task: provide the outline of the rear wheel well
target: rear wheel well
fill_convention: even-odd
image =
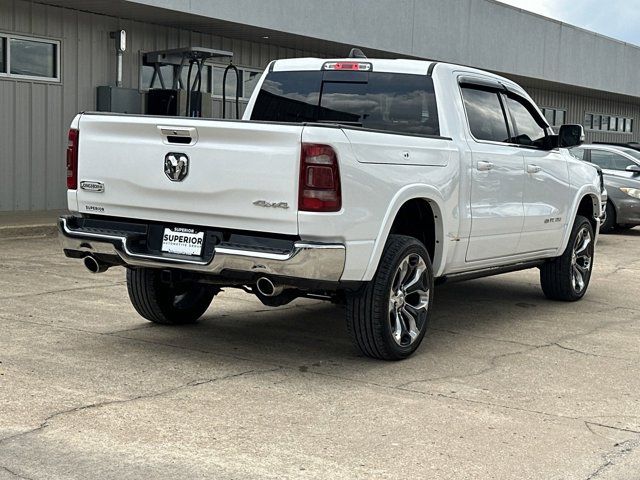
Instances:
[[[389,234],[405,235],[415,238],[423,244],[429,254],[432,263],[434,263],[435,248],[437,243],[436,236],[436,215],[428,201],[421,199],[413,199],[408,201],[401,207],[396,216]]]
[[[587,195],[580,201],[579,207],[578,205],[577,215],[581,215],[588,219],[592,226],[595,232],[596,228],[596,219],[595,217],[598,210],[598,200],[595,196]]]

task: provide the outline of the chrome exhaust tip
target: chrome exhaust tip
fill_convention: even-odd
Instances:
[[[281,294],[284,290],[284,286],[274,284],[268,277],[262,277],[257,280],[256,285],[258,292],[262,295],[266,297],[273,297]]]
[[[96,274],[105,272],[109,267],[109,266],[99,261],[92,256],[86,256],[83,261],[85,267],[92,273]]]

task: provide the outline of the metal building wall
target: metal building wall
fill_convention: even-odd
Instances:
[[[77,112],[96,109],[96,86],[113,84],[115,80],[115,54],[109,31],[126,28],[128,35],[128,49],[124,57],[124,87],[139,88],[140,51],[149,51],[193,45],[233,51],[237,65],[264,68],[271,59],[313,55],[315,53],[270,45],[254,43],[128,20],[20,0],[0,0],[0,32],[48,38],[61,41],[61,83],[52,83],[0,78],[0,211],[61,209],[66,207],[65,185],[66,171],[64,156],[68,126]],[[221,108],[219,101],[214,110],[219,112]],[[230,102],[226,111],[233,112]]]
[[[587,143],[596,141],[619,143],[640,142],[640,98],[635,103],[631,100],[617,100],[613,98],[604,98],[600,96],[590,96],[581,94],[527,86],[526,82],[520,82],[540,108],[545,107],[563,109],[567,111],[566,123],[583,124],[585,113],[590,113],[623,117],[628,118],[633,118],[633,133],[585,130]],[[619,98],[628,99],[620,96]]]

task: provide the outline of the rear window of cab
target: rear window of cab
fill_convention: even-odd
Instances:
[[[440,134],[437,107],[432,77],[424,75],[372,72],[356,72],[289,71],[285,72],[270,72],[263,83],[252,112],[251,120],[291,123],[333,123],[386,131],[409,134],[436,136]]]

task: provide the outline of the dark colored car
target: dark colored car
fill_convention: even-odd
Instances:
[[[582,160],[593,163],[601,168],[604,175],[605,186],[608,193],[608,200],[606,210],[606,218],[601,227],[601,233],[609,233],[616,229],[623,229],[632,228],[640,224],[640,152],[634,148],[615,145],[597,144],[588,144],[570,149],[571,154]]]

